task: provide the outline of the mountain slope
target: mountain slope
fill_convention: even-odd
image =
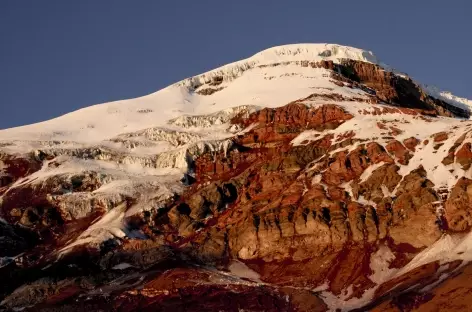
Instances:
[[[1,206],[0,275],[12,280],[0,289],[4,307],[51,311],[58,309],[108,309],[127,310],[285,310],[304,311],[349,310],[388,306],[393,311],[409,300],[421,310],[422,304],[433,303],[445,280],[452,284],[456,275],[466,271],[472,256],[470,240],[472,197],[472,123],[469,119],[472,102],[426,87],[384,65],[371,52],[326,43],[274,47],[246,59],[177,83],[155,93],[140,98],[92,106],[49,121],[0,131],[0,186]]]

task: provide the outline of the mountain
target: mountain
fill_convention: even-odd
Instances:
[[[472,101],[425,86],[379,61],[372,52],[333,44],[297,44],[272,48],[245,59],[179,82],[147,96],[88,107],[45,122],[0,131],[0,276],[5,282],[0,285],[0,307],[7,311],[291,311],[431,311],[440,306],[442,311],[468,310],[472,303],[471,287],[467,281],[472,275],[472,123],[470,119]]]

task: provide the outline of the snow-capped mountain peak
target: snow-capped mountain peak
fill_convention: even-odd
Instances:
[[[346,92],[329,81],[329,72],[324,68],[310,69],[299,65],[303,63],[329,61],[339,64],[347,60],[381,65],[376,56],[371,52],[355,48],[333,44],[294,44],[270,48],[244,60],[229,64],[203,74],[185,79],[159,91],[142,97],[90,106],[45,122],[0,131],[0,141],[45,141],[54,140],[93,143],[111,139],[121,134],[159,126],[166,126],[168,120],[184,115],[206,115],[243,105],[266,106],[276,107],[284,104],[293,99],[309,95],[313,88],[334,88],[341,93]],[[455,97],[432,88],[426,88],[425,91],[453,105],[468,109],[472,103],[468,100]]]
[[[454,277],[472,259],[471,234],[463,235],[472,225],[472,141],[471,102],[416,82],[379,61],[370,51],[332,44],[294,44],[267,49],[248,58],[181,81],[143,97],[91,106],[44,122],[0,131],[0,276],[19,276],[0,290],[5,298],[0,304],[17,311],[27,306],[68,304],[73,308],[86,299],[96,307],[117,307],[131,311],[144,306],[172,310],[176,302],[193,302],[202,310],[220,310],[218,293],[238,299],[240,310],[271,310],[259,305],[274,302],[274,310],[325,311],[361,309],[409,289],[417,291],[436,289],[442,280]],[[201,294],[216,294],[216,299]]]

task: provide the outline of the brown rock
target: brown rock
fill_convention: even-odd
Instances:
[[[389,163],[394,163],[393,159],[389,156],[384,147],[377,143],[373,142],[372,142],[368,144],[367,144],[366,148],[367,152],[367,155],[371,161],[375,164],[382,162]]]
[[[445,205],[446,217],[449,229],[455,231],[463,231],[470,230],[472,223],[472,180],[465,178],[461,178],[456,184],[451,191],[450,195]]]
[[[375,201],[373,202],[379,203],[385,197],[389,197],[389,193],[393,192],[395,188],[402,178],[398,173],[399,167],[394,164],[386,164],[373,171],[366,181],[360,184],[359,193],[360,195],[364,196],[365,199]]]
[[[414,137],[412,137],[405,139],[403,142],[404,146],[409,149],[409,150],[414,152],[415,151],[415,147],[419,144],[419,140],[418,139]]]
[[[434,135],[433,136],[434,141],[435,143],[442,142],[448,139],[448,133],[446,132],[442,132],[438,133]]]
[[[456,162],[457,162],[462,165],[463,170],[468,170],[470,167],[472,163],[472,149],[471,151],[472,144],[468,142],[467,141],[456,153]]]
[[[392,140],[387,144],[386,148],[389,153],[393,154],[400,164],[407,165],[412,156],[408,150],[403,144],[396,140]]]

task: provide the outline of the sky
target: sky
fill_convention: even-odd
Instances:
[[[149,94],[180,80],[250,56],[264,49],[279,45],[294,43],[335,43],[352,46],[372,51],[382,61],[426,84],[432,84],[462,97],[472,98],[472,17],[472,0],[389,1],[371,0],[320,1],[314,0],[244,0],[232,1],[210,0],[191,1],[129,0],[0,0],[0,129],[43,121],[91,105]]]

